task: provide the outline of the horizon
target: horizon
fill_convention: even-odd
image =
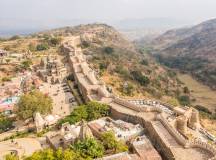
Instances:
[[[19,34],[27,34],[45,30],[68,26],[73,26],[81,24],[96,23],[94,22],[105,23],[119,29],[167,29],[165,30],[198,24],[204,21],[215,18],[216,12],[214,8],[216,5],[216,1],[206,0],[205,2],[200,0],[164,0],[163,2],[159,2],[156,0],[149,1],[145,0],[136,0],[132,1],[128,0],[111,0],[107,1],[95,0],[88,1],[82,0],[77,1],[75,0],[64,0],[60,1],[56,0],[21,0],[17,1],[11,0],[0,0],[0,36]]]

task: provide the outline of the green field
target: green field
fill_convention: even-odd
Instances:
[[[196,105],[201,105],[205,107],[206,107],[212,111],[214,111],[216,108],[216,91],[214,91],[208,87],[202,84],[191,77],[190,75],[186,74],[180,74],[179,72],[178,76],[179,80],[185,84],[189,88],[191,92],[191,96],[197,100],[191,104]]]

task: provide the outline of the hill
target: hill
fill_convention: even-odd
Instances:
[[[81,36],[81,46],[85,55],[92,68],[96,70],[100,78],[104,80],[108,86],[112,89],[114,93],[124,97],[157,98],[171,103],[177,105],[178,103],[176,99],[183,93],[183,87],[177,78],[174,72],[158,64],[147,50],[139,48],[129,41],[114,28],[105,24],[89,24],[87,25],[81,25],[73,27],[67,27],[46,31],[23,37],[19,37],[18,39],[14,39],[4,40],[0,42],[0,48],[8,50],[10,52],[26,53],[29,49],[35,57],[39,60],[40,56],[47,55],[58,54],[60,45],[57,40],[61,39],[61,41],[71,36]],[[51,44],[57,41],[59,44]]]
[[[108,85],[113,88],[113,92],[121,96],[128,97],[148,97],[159,98],[167,100],[171,99],[177,95],[182,92],[181,85],[176,76],[175,73],[170,70],[159,65],[149,53],[149,52],[143,49],[138,48],[132,43],[128,41],[125,37],[112,27],[102,24],[93,24],[89,25],[83,25],[72,28],[67,28],[67,33],[73,34],[81,36],[81,46],[91,65],[98,73],[103,80]]]
[[[179,69],[183,71],[191,73],[195,78],[214,89],[216,89],[216,30],[216,18],[202,23],[192,27],[168,31],[164,34],[155,39],[152,44],[155,50],[155,54],[159,61],[170,67]]]

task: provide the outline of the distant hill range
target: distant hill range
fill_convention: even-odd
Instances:
[[[154,40],[151,44],[155,51],[155,55],[159,61],[168,66],[171,67],[180,69],[182,71],[190,72],[195,78],[214,89],[216,89],[216,19],[211,19],[213,20],[206,21],[202,23],[192,27],[173,30],[168,31]]]

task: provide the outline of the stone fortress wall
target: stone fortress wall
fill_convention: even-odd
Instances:
[[[188,148],[199,148],[206,151],[210,156],[209,160],[216,160],[216,149],[209,144],[202,142],[199,140],[189,141],[172,126],[169,123],[165,117],[162,109],[157,107],[140,107],[125,100],[119,98],[113,95],[108,92],[104,83],[96,78],[96,74],[89,66],[80,48],[76,47],[80,44],[80,37],[78,36],[70,39],[63,43],[62,48],[64,54],[66,53],[71,67],[74,78],[83,97],[86,102],[94,100],[102,102],[108,104],[111,108],[111,114],[113,118],[114,118],[141,124],[146,128],[153,142],[156,147],[164,156],[167,160],[178,159],[183,154],[187,154],[190,156],[187,152],[183,153]],[[192,112],[188,119],[191,117],[195,119],[195,121],[191,120],[189,121],[195,125],[197,116]],[[181,128],[184,123],[179,125],[179,129],[181,130]],[[147,119],[148,116],[152,118]],[[167,136],[169,139],[166,140]],[[158,132],[161,130],[163,132]],[[164,132],[164,135],[161,133]]]

